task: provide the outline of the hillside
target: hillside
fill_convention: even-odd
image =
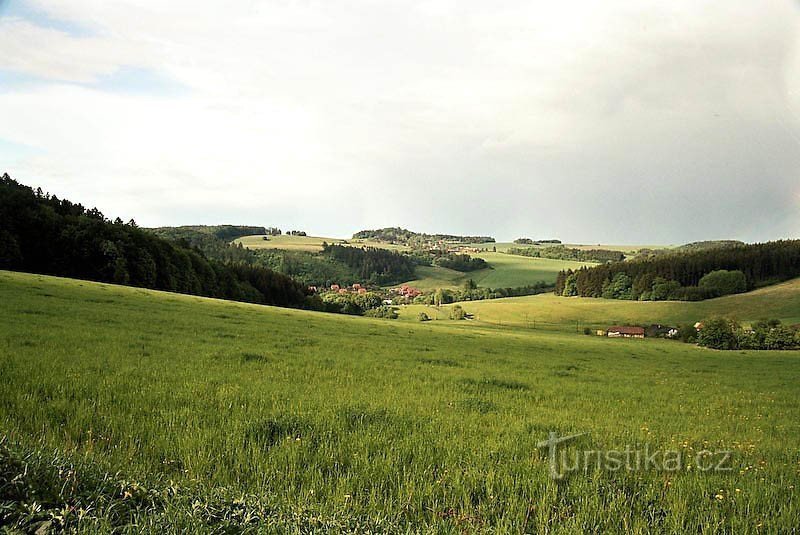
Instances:
[[[769,531],[788,531],[800,522],[791,483],[798,483],[795,452],[785,446],[796,442],[800,361],[791,353],[714,352],[666,340],[637,342],[571,335],[433,324],[409,324],[275,308],[36,275],[0,272],[0,367],[5,386],[0,391],[0,420],[6,441],[0,450],[0,472],[18,481],[5,518],[27,528],[70,504],[85,511],[80,521],[70,513],[61,522],[95,532],[135,524],[138,532],[259,529],[352,532],[441,531],[537,531],[556,524],[568,533],[591,526],[605,532],[698,531],[711,524],[728,531],[743,532],[756,521]],[[549,478],[547,454],[535,445],[550,433],[590,432],[586,447],[620,448],[645,441],[654,448],[733,449],[732,472],[721,473],[601,472],[555,482]]]
[[[405,282],[424,291],[439,288],[457,288],[462,286],[464,281],[471,278],[481,287],[492,288],[526,286],[540,281],[554,283],[559,272],[568,269],[576,269],[589,264],[578,262],[527,257],[490,252],[471,253],[471,255],[486,260],[492,268],[466,273],[435,266],[418,266],[416,272],[416,278]],[[342,239],[305,236],[269,236],[266,241],[262,235],[242,237],[233,241],[253,250],[272,249],[292,251],[321,252],[323,243],[382,248],[403,252],[409,250],[406,246],[367,239]]]
[[[776,318],[790,324],[800,323],[800,278],[745,293],[697,302],[670,301],[666,302],[646,302],[573,297],[566,298],[549,294],[485,301],[461,303],[465,310],[473,314],[482,322],[535,328],[575,329],[576,324],[601,328],[616,324],[648,325],[658,323],[675,325],[687,322],[693,323],[711,316],[722,315],[733,317],[745,322],[768,318]],[[438,314],[434,308],[414,305],[402,309],[400,318],[415,319],[419,312],[424,311],[433,317],[445,318],[449,316],[446,306]]]

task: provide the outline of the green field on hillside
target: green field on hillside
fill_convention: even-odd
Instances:
[[[800,323],[800,278],[787,282],[763,288],[750,292],[697,302],[647,302],[556,296],[551,293],[522,297],[461,303],[464,309],[475,316],[480,322],[509,325],[531,328],[575,329],[576,324],[600,328],[615,324],[648,325],[658,323],[672,325],[688,322],[694,322],[713,316],[728,316],[744,322],[775,318],[789,324]],[[449,306],[444,306],[439,309],[417,305],[412,305],[401,308],[400,319],[416,320],[419,313],[425,311],[431,318],[449,318]]]
[[[576,269],[584,265],[591,265],[577,262],[527,257],[502,253],[477,253],[470,255],[482,258],[488,262],[491,268],[470,272],[461,272],[440,267],[418,266],[416,269],[417,279],[405,283],[422,290],[431,290],[439,288],[461,288],[467,279],[473,279],[479,287],[494,288],[521,287],[534,284],[538,282],[554,283],[559,271],[566,269]]]
[[[0,522],[32,530],[46,519],[53,528],[134,532],[260,531],[381,532],[656,532],[733,533],[788,532],[800,525],[796,485],[800,483],[799,414],[800,357],[794,352],[718,352],[662,340],[633,341],[443,322],[416,324],[273,308],[65,279],[0,271],[0,435]],[[550,479],[547,452],[536,445],[550,434],[590,433],[563,451],[639,449],[677,451],[687,462],[678,471],[581,469],[560,480]],[[700,472],[698,463],[716,450],[731,450],[728,472]]]
[[[516,287],[530,285],[540,281],[551,283],[555,282],[558,272],[567,269],[578,269],[583,266],[593,264],[561,260],[528,257],[508,254],[487,252],[473,255],[482,258],[489,263],[492,269],[483,271],[474,278],[479,286],[493,288]]]
[[[233,243],[240,243],[245,247],[256,250],[261,249],[279,249],[293,251],[301,251],[318,252],[322,250],[322,243],[326,242],[330,244],[341,243],[342,240],[308,236],[298,236],[284,235],[272,236],[254,235],[236,239]]]
[[[279,249],[293,251],[301,251],[318,252],[322,250],[322,243],[350,245],[357,246],[364,246],[395,250],[403,250],[408,249],[404,246],[363,239],[350,239],[346,240],[337,238],[331,238],[307,236],[294,236],[286,234],[277,236],[267,236],[268,240],[264,240],[265,236],[261,235],[247,236],[234,240],[234,243],[241,243],[245,247],[256,250],[261,249]]]

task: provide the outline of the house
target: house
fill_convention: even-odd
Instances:
[[[631,326],[612,326],[607,329],[607,336],[610,337],[639,338],[645,338],[645,329],[641,327]]]

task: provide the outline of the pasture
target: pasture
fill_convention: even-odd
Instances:
[[[260,531],[500,533],[650,532],[739,533],[788,532],[800,525],[796,485],[800,482],[799,359],[795,353],[716,352],[674,342],[619,340],[454,322],[407,323],[288,310],[81,281],[0,271],[0,428],[5,441],[0,445],[0,520],[28,529],[43,521],[80,530],[133,532]],[[701,451],[731,450],[730,471],[707,473],[690,464],[675,472],[580,470],[558,481],[549,478],[547,453],[536,445],[550,433],[589,433],[574,448],[619,449],[629,446],[681,451],[693,460]]]
[[[575,297],[565,298],[548,293],[530,296],[459,303],[468,313],[473,314],[477,323],[522,327],[528,329],[550,329],[575,331],[577,327],[601,328],[616,324],[648,325],[658,323],[676,326],[681,323],[692,323],[713,316],[728,316],[745,323],[759,320],[777,318],[788,324],[800,323],[800,278],[756,290],[751,292],[697,302],[670,301],[646,302]],[[418,314],[424,312],[434,319],[448,319],[451,305],[445,305],[439,308],[421,305],[410,305],[400,308],[400,319],[416,321]]]

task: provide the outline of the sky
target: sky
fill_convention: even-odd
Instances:
[[[672,244],[724,238],[752,241],[800,237],[800,4],[795,0],[642,1],[426,0],[215,1],[195,0],[0,0],[0,170],[24,183],[145,226],[193,224],[249,224],[304,230],[313,235],[342,237],[364,228],[399,226],[422,232],[492,235],[500,240],[557,238],[574,243]]]

